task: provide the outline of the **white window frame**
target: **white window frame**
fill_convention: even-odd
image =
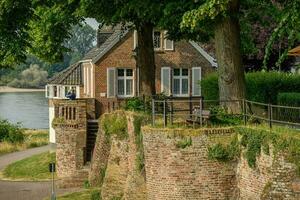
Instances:
[[[189,96],[190,90],[190,70],[188,68],[173,68],[172,73],[172,92],[173,96],[178,97],[185,97]],[[187,79],[188,81],[188,90],[187,94],[182,94],[182,81],[183,79]],[[179,89],[180,93],[179,94],[175,94],[174,91],[174,84],[175,86],[174,81],[175,79],[179,79],[180,80],[179,83]],[[180,74],[179,76],[175,76],[174,73],[174,69],[180,69]],[[182,74],[182,70],[185,69],[189,70],[188,71],[188,75],[183,76]]]
[[[166,48],[166,43],[168,39],[167,40],[166,34],[167,36],[167,31],[164,31],[164,50],[169,51],[173,51],[174,49],[174,41],[173,40],[169,40],[172,42],[172,47],[169,49]]]
[[[126,98],[135,96],[134,95],[134,70],[131,68],[117,68],[117,74],[116,72],[117,76],[117,81],[115,82],[117,82],[116,86],[117,88],[116,93],[117,91],[117,97]],[[119,80],[123,80],[124,82],[124,95],[122,95],[118,94],[118,82]],[[127,95],[126,93],[127,87],[127,80],[132,80],[132,93],[131,95]],[[124,74],[123,76],[119,76],[118,74],[118,70],[124,70]],[[127,70],[132,70],[132,76],[127,76]]]

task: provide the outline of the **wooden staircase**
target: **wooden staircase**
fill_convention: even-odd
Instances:
[[[99,126],[98,124],[98,120],[89,120],[87,126],[87,133],[86,150],[86,162],[90,162],[91,161],[94,148],[97,135]]]

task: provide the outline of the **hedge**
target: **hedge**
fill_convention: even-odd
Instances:
[[[277,99],[278,104],[281,105],[292,106],[296,107],[300,107],[300,93],[292,92],[290,93],[279,93]]]
[[[285,92],[300,92],[300,75],[276,72],[253,72],[245,74],[246,82],[246,98],[253,101],[277,104],[277,94]],[[209,75],[201,81],[202,94],[206,100],[219,100],[218,76],[214,73]]]

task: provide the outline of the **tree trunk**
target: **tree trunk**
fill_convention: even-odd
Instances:
[[[150,96],[155,94],[155,60],[154,56],[153,39],[153,25],[150,23],[146,23],[138,26],[137,27],[138,44],[137,51],[137,66],[139,69],[139,86],[140,90],[139,92],[140,96],[144,95],[146,96]]]
[[[217,25],[215,31],[215,42],[216,56],[218,64],[219,84],[219,94],[220,100],[239,100],[245,98],[245,78],[240,49],[240,33],[239,24],[238,20],[236,16],[230,16],[222,19]],[[221,104],[225,105],[228,108],[230,112],[235,113],[241,112],[241,103],[237,102],[226,102]],[[233,0],[231,4],[229,13],[232,15],[237,14],[239,9],[239,0]]]

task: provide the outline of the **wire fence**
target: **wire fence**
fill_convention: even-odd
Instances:
[[[228,100],[224,101],[212,100],[205,100],[201,97],[189,97],[185,98],[167,98],[162,100],[160,99],[152,99],[152,125],[161,125],[164,127],[171,125],[181,124],[188,125],[195,127],[209,126],[214,121],[219,118],[223,118],[232,123],[237,119],[242,123],[246,125],[249,123],[260,123],[263,121],[267,123],[271,129],[274,124],[279,125],[287,125],[293,128],[300,128],[300,107],[296,107],[276,105],[268,104],[246,100],[245,99],[239,100]],[[234,111],[229,109],[234,108]]]

